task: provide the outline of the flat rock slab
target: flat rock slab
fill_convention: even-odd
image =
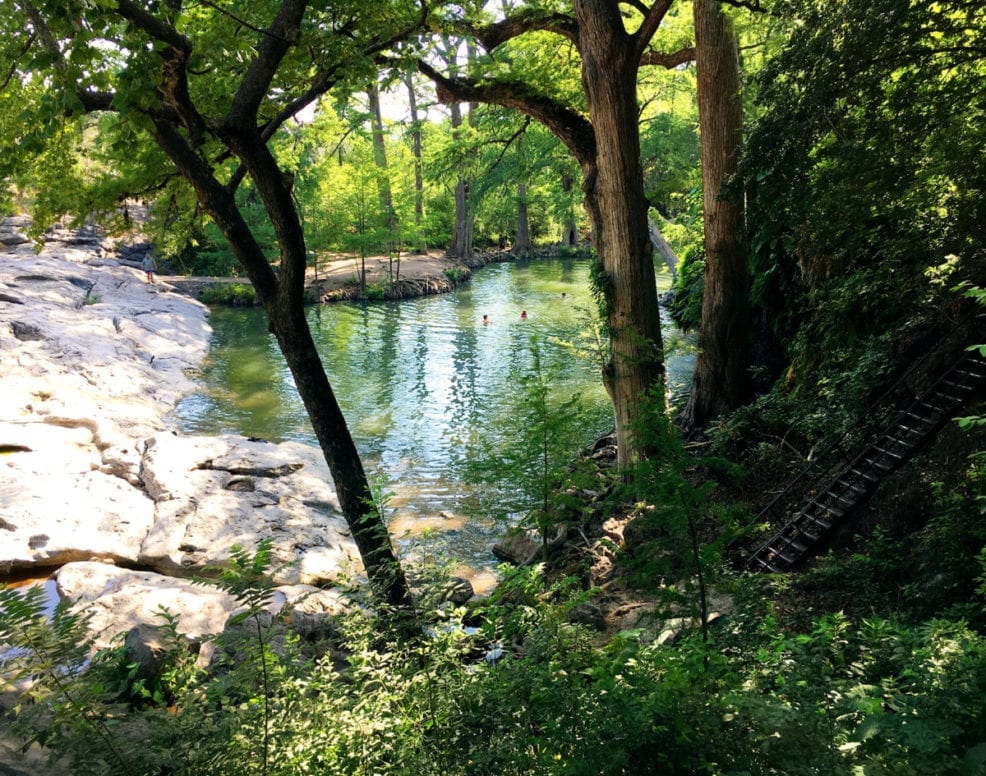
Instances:
[[[264,538],[273,540],[273,577],[280,584],[334,584],[362,576],[363,570],[354,541],[341,512],[328,468],[319,449],[294,442],[272,444],[229,435],[210,437],[179,437],[165,432],[148,440],[140,474],[147,492],[156,501],[154,522],[141,548],[139,562],[168,575],[185,576],[204,573],[209,567],[225,562],[234,544],[252,552]]]
[[[107,648],[121,635],[140,625],[162,625],[161,611],[166,610],[177,620],[176,631],[195,641],[223,632],[230,616],[241,609],[235,598],[217,587],[165,576],[149,571],[130,570],[99,562],[77,562],[65,565],[55,575],[59,596],[73,603],[73,610],[88,616],[95,649]],[[325,590],[305,585],[293,585],[273,589],[269,608],[274,614],[288,607],[287,624],[306,637],[331,628],[332,618],[349,611],[353,605],[345,594],[337,590]]]
[[[58,242],[37,253],[27,244],[5,253],[0,264],[0,574],[20,567],[57,565],[72,560],[100,558],[135,564],[142,543],[152,523],[154,505],[144,492],[138,475],[145,438],[165,427],[161,420],[183,394],[196,387],[186,372],[197,366],[207,353],[210,331],[205,307],[195,301],[144,282],[140,272],[115,265],[92,245],[81,251]]]
[[[145,283],[140,272],[99,257],[99,267],[92,262],[101,253],[54,245],[37,255],[27,246],[4,255],[0,272],[0,420],[19,425],[41,422],[70,426],[87,426],[94,434],[93,443],[99,452],[101,466],[136,483],[140,454],[136,442],[164,428],[162,419],[182,396],[196,388],[189,374],[206,357],[210,336],[206,307],[163,286]],[[0,443],[28,445],[9,427]]]
[[[275,579],[286,584],[329,583],[362,577],[363,569],[339,506],[328,470],[319,449],[295,443],[275,445],[233,437],[179,438],[168,432],[167,416],[181,397],[195,388],[194,372],[207,354],[210,337],[206,307],[161,283],[147,284],[144,273],[115,261],[93,233],[66,232],[36,254],[32,246],[13,241],[0,262],[0,574],[27,567],[50,567],[73,561],[99,559],[184,577],[200,574],[227,560],[234,544],[252,552],[263,538],[273,539]],[[0,219],[0,227],[24,228],[22,222]]]
[[[236,599],[216,587],[166,577],[149,571],[133,571],[98,562],[78,562],[65,565],[55,575],[59,596],[74,603],[74,608],[90,617],[89,625],[97,649],[109,646],[117,635],[125,633],[138,624],[161,625],[164,621],[160,614],[162,607],[178,619],[178,631],[194,639],[222,632],[228,618],[237,608]]]

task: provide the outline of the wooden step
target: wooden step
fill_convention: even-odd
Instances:
[[[891,464],[884,460],[882,455],[871,456],[871,452],[867,451],[864,458],[860,461],[859,466],[860,470],[871,469],[878,469],[884,474],[890,471],[894,468]],[[871,472],[867,473],[864,471],[863,476],[874,482],[879,482],[882,477]]]
[[[850,490],[861,496],[868,494],[868,489],[859,483],[859,478],[851,481],[846,478],[844,474],[835,480],[835,484],[842,486],[843,490]]]
[[[823,532],[831,528],[832,523],[824,519],[820,516],[815,516],[810,514],[806,511],[799,520],[799,525],[801,521],[815,525],[821,528]],[[803,527],[801,531],[805,531]]]
[[[759,556],[759,554],[749,560],[747,565],[751,565],[755,564],[759,566],[761,571],[768,571],[774,573],[783,573],[784,569],[783,569],[771,564],[768,560]]]
[[[969,393],[975,390],[975,386],[965,381],[956,381],[946,380],[941,383],[942,386],[951,390],[955,390]]]
[[[774,559],[779,559],[789,566],[797,562],[800,556],[787,554],[782,550],[771,545],[766,548],[767,552],[773,555]]]
[[[927,427],[924,429],[917,428],[914,430],[926,433],[934,426],[936,422],[923,414],[916,413],[912,410],[908,410],[903,415],[903,417],[907,417],[912,419],[916,422]]]
[[[835,491],[830,488],[821,494],[817,499],[820,500],[827,497],[832,500],[841,502],[849,507],[855,506],[859,499],[853,499],[849,498]],[[855,489],[851,489],[853,493],[858,493]]]
[[[884,447],[873,447],[872,450],[885,456],[889,456],[897,460],[903,460],[903,456],[888,449],[890,445],[887,442]]]
[[[916,435],[920,439],[925,437],[930,429],[923,429],[905,425],[901,423],[896,427],[905,434],[912,435]]]
[[[786,547],[791,549],[800,556],[809,549],[809,545],[798,541],[798,537],[803,536],[802,532],[799,531],[796,535],[783,537],[782,541],[785,543]]]
[[[877,475],[858,466],[850,469],[850,473],[856,476],[857,479],[865,479],[872,483],[878,483],[880,479]]]

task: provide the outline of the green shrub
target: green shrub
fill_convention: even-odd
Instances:
[[[463,267],[451,267],[444,270],[444,275],[452,284],[457,285],[469,279],[471,275],[470,269]]]
[[[256,304],[256,293],[251,285],[240,283],[213,283],[204,287],[199,294],[199,299],[206,304],[220,306],[251,306]]]
[[[362,298],[368,301],[382,301],[387,298],[387,294],[390,288],[390,284],[385,282],[367,283],[364,289]]]
[[[177,668],[168,675],[163,693],[121,693],[119,653],[95,659],[86,671],[84,623],[61,606],[50,623],[45,619],[40,594],[0,590],[0,640],[17,650],[4,658],[4,675],[29,674],[33,703],[20,703],[21,732],[44,740],[72,773],[325,775],[388,774],[829,773],[978,773],[986,762],[986,638],[961,622],[934,620],[912,625],[875,617],[854,622],[840,612],[816,617],[803,632],[780,626],[767,599],[772,581],[764,576],[732,579],[737,607],[709,640],[688,634],[671,647],[627,630],[598,647],[593,634],[566,621],[564,597],[574,589],[565,581],[544,595],[538,569],[519,570],[509,584],[519,595],[502,595],[473,614],[484,621],[478,634],[465,629],[456,611],[431,620],[427,640],[391,643],[376,616],[358,612],[340,620],[334,644],[304,645],[268,615],[270,546],[262,546],[255,556],[237,550],[219,582],[242,606],[230,629],[215,640],[218,655],[208,675]]]
[[[700,244],[689,248],[682,253],[679,273],[673,286],[674,296],[669,308],[676,325],[684,331],[697,331],[701,323],[702,299],[704,283],[705,258],[704,249]]]

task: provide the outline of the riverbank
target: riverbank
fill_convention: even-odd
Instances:
[[[196,389],[194,374],[207,355],[211,334],[207,307],[163,282],[149,284],[141,271],[121,262],[115,245],[93,229],[51,231],[39,253],[24,235],[29,225],[24,219],[3,219],[0,230],[0,579],[53,576],[59,594],[90,614],[97,647],[137,625],[159,623],[158,606],[165,606],[179,618],[179,631],[193,636],[219,632],[236,605],[228,595],[212,608],[202,602],[216,593],[183,580],[224,562],[235,544],[253,551],[264,538],[273,540],[274,575],[285,603],[307,598],[311,612],[339,612],[339,596],[321,588],[362,575],[358,554],[340,510],[328,469],[318,448],[296,443],[272,444],[233,435],[178,436],[167,417],[181,397]]]
[[[478,252],[466,259],[453,259],[438,251],[402,255],[399,260],[383,256],[368,257],[363,261],[357,258],[336,255],[320,261],[317,267],[308,268],[306,278],[306,297],[310,303],[325,303],[373,300],[398,300],[447,293],[470,279],[473,271],[497,263],[517,261],[519,257],[509,251],[495,250]],[[160,279],[180,291],[209,304],[242,304],[251,298],[240,289],[251,284],[246,277],[230,278],[172,275],[162,275]],[[529,258],[556,257],[562,249],[555,246],[536,249]],[[584,255],[584,249],[567,249],[569,255]],[[365,269],[365,283],[359,282]]]

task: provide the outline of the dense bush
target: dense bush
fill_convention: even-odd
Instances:
[[[405,774],[794,773],[849,773],[861,768],[896,773],[974,773],[986,763],[986,639],[958,621],[932,620],[914,626],[875,617],[855,623],[838,614],[821,616],[804,633],[785,632],[750,584],[740,581],[736,597],[747,602],[718,629],[714,645],[690,635],[674,646],[662,646],[640,631],[621,633],[600,648],[583,628],[566,623],[564,604],[519,605],[486,622],[485,636],[468,636],[455,616],[436,627],[430,640],[414,644],[381,643],[378,625],[358,615],[341,625],[347,662],[338,668],[327,654],[321,658],[259,614],[266,590],[248,585],[240,589],[250,627],[220,638],[222,660],[209,675],[191,673],[175,648],[166,686],[138,702],[119,688],[127,675],[118,660],[96,659],[87,672],[70,676],[41,658],[40,644],[52,645],[57,660],[79,660],[78,621],[62,609],[48,625],[38,607],[5,590],[0,636],[28,651],[7,662],[26,664],[39,680],[21,711],[34,711],[35,733],[74,761],[72,773],[279,774],[401,773]],[[501,659],[491,660],[490,636],[507,628],[514,634]],[[126,741],[139,734],[144,744],[135,748]]]
[[[256,304],[256,295],[252,285],[241,283],[217,283],[206,285],[197,297],[206,304],[215,305],[250,306]]]

